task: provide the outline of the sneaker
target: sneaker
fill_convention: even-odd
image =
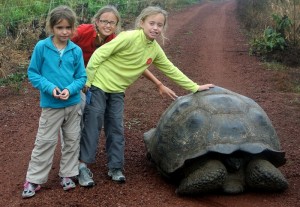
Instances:
[[[125,176],[123,174],[121,169],[117,168],[112,168],[114,169],[109,169],[108,176],[109,176],[113,179],[112,180],[120,183],[124,183],[125,181]]]
[[[85,167],[83,167],[79,169],[78,181],[80,185],[81,186],[86,187],[90,187],[94,186],[95,182],[94,184],[93,178],[92,180],[93,175],[89,168]]]
[[[25,198],[29,198],[35,195],[35,192],[41,189],[41,186],[39,184],[35,184],[28,181],[26,181],[24,185],[24,189],[22,193],[22,197]]]
[[[67,191],[76,187],[76,186],[72,179],[68,177],[62,177],[61,179],[61,183],[60,183],[64,190]]]

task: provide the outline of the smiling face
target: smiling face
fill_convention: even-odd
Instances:
[[[144,33],[148,39],[152,41],[160,36],[164,28],[165,18],[163,14],[159,13],[158,14],[150,15],[140,22],[140,27],[143,28]]]
[[[112,12],[104,12],[95,22],[95,23],[98,29],[99,35],[103,38],[104,38],[114,33],[115,33],[117,27],[118,21],[118,20],[114,13]]]

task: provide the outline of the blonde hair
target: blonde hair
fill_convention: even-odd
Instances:
[[[164,21],[163,31],[162,31],[161,35],[163,43],[166,38],[164,35],[165,30],[166,32],[167,24],[167,19],[168,15],[167,11],[166,11],[161,8],[157,6],[149,6],[142,10],[142,11],[138,17],[136,19],[135,24],[135,28],[138,29],[142,29],[141,24],[141,22],[144,22],[147,18],[147,17],[158,14],[162,14],[163,15],[165,20]]]
[[[67,20],[73,30],[75,30],[76,20],[76,15],[74,11],[69,7],[64,5],[60,5],[62,6],[59,6],[50,11],[47,17],[46,24],[46,30],[49,34],[53,32],[52,31],[55,25],[59,24],[62,20]]]
[[[98,11],[93,17],[91,21],[95,26],[95,22],[100,19],[100,16],[105,13],[111,12],[112,13],[116,16],[117,20],[116,29],[116,33],[118,33],[121,29],[121,17],[117,9],[112,5],[109,5],[105,6],[98,10]]]

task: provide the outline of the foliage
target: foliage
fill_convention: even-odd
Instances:
[[[272,14],[272,17],[275,23],[275,24],[274,28],[270,27],[267,27],[264,31],[262,37],[258,38],[253,38],[255,39],[251,42],[251,46],[250,53],[253,54],[257,54],[264,55],[268,53],[272,52],[276,50],[284,50],[287,45],[287,40],[285,35],[285,31],[289,30],[291,28],[292,22],[286,15],[282,17],[278,16],[280,15]]]
[[[267,53],[272,52],[277,49],[284,50],[285,45],[286,47],[286,42],[285,40],[280,33],[275,30],[271,28],[267,28],[264,32],[262,37],[260,38],[255,39],[251,42],[251,46],[250,53],[252,54],[256,53],[255,54],[263,55]]]
[[[13,89],[18,93],[21,89],[22,87],[22,83],[27,77],[27,73],[22,73],[18,72],[18,73],[11,74],[6,77],[2,78],[0,78],[0,86],[8,86]]]
[[[0,3],[0,15],[1,19],[0,24],[0,43],[7,43],[9,48],[21,50],[25,57],[26,53],[30,54],[34,45],[39,39],[44,38],[46,34],[44,29],[46,17],[49,11],[59,5],[67,5],[74,9],[77,15],[79,24],[84,23],[89,23],[94,14],[102,7],[106,5],[112,5],[116,6],[121,15],[123,20],[131,19],[139,14],[142,9],[150,5],[158,5],[167,10],[171,10],[201,1],[202,0],[88,0],[84,1],[80,0],[2,0]],[[25,73],[13,67],[11,69],[1,68],[8,60],[12,62],[14,58],[10,59],[10,54],[5,55],[6,49],[5,45],[0,48],[0,86],[6,85],[18,91],[21,89],[22,82],[27,78]],[[21,64],[28,61],[19,62],[23,60],[16,60]],[[13,62],[9,63],[13,66]]]
[[[237,9],[239,17],[250,37],[255,37],[257,33],[261,33],[265,28],[271,26],[278,31],[280,31],[272,25],[277,21],[282,21],[281,22],[283,27],[287,30],[287,25],[289,25],[291,29],[285,31],[284,37],[295,45],[297,45],[300,41],[300,0],[237,0],[238,4]],[[272,14],[277,14],[278,19]],[[289,17],[286,19],[282,19],[282,17]],[[279,22],[275,25],[280,26]]]
[[[168,9],[197,2],[200,0],[96,0],[88,0],[83,2],[82,0],[13,0],[6,0],[2,3],[0,3],[0,14],[1,18],[0,27],[0,37],[11,36],[15,38],[18,36],[18,32],[23,23],[33,22],[37,20],[44,19],[46,18],[48,12],[55,7],[59,5],[67,5],[75,10],[79,18],[80,23],[87,23],[100,8],[108,4],[116,6],[120,13],[123,18],[127,16],[135,16],[144,8],[149,5],[158,5],[164,8],[168,8]]]
[[[268,25],[269,19],[265,17],[270,15],[270,11],[268,8],[268,0],[237,0],[238,3],[237,8],[237,12],[240,19],[243,23],[245,28],[250,32],[254,31],[252,30],[257,30],[264,29],[264,25]]]
[[[237,0],[238,4],[237,9],[239,18],[244,26],[250,40],[250,54],[254,54],[260,56],[265,61],[273,65],[276,63],[281,64],[288,67],[287,73],[292,73],[293,70],[299,70],[300,62],[299,56],[300,52],[300,0]],[[299,92],[299,81],[290,81],[294,86],[295,92]],[[298,75],[291,75],[289,76],[297,79]]]
[[[11,1],[6,0],[1,7],[0,11],[0,15],[2,19],[0,29],[0,35],[10,35],[14,37],[17,37],[18,29],[20,25],[27,22],[31,22],[36,19],[36,15],[35,17],[34,14],[38,14],[39,18],[41,16],[46,16],[48,10],[47,9],[47,5],[45,2],[39,1],[32,1],[29,5],[31,6],[27,6],[27,2],[23,0],[15,1],[17,0],[9,0]]]
[[[276,14],[272,14],[273,21],[275,22],[275,31],[276,31],[281,34],[282,37],[286,40],[287,36],[286,38],[286,31],[290,31],[292,24],[292,22],[290,18],[289,19],[287,15],[284,15],[282,18],[281,16]]]

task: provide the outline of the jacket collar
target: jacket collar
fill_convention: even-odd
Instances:
[[[53,35],[51,35],[45,39],[46,43],[46,46],[51,49],[55,51],[57,51],[57,50],[52,41]],[[72,41],[68,40],[65,50],[64,50],[65,52],[74,48],[75,46],[75,45]]]
[[[141,29],[138,30],[140,34],[140,36],[142,40],[145,44],[155,44],[153,43],[157,41],[155,40],[152,41],[148,39],[147,38],[143,30]]]

